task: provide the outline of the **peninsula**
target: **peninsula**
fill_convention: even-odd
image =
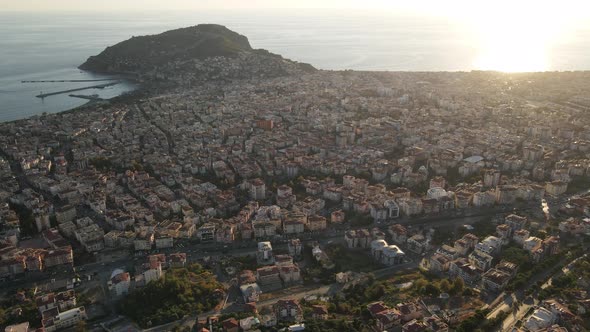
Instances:
[[[178,80],[187,83],[212,79],[227,79],[265,77],[274,77],[312,71],[316,70],[311,65],[295,62],[261,49],[253,49],[246,37],[230,30],[223,26],[212,24],[203,24],[195,26],[168,31],[157,35],[136,37],[107,48],[99,55],[90,57],[79,69],[112,74],[130,74],[142,80],[151,82],[160,81],[168,82]]]

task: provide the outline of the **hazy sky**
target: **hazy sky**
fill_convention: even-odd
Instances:
[[[55,11],[86,12],[92,15],[96,13],[108,16],[111,12],[134,13],[128,16],[130,21],[141,16],[141,12],[152,12],[148,15],[165,17],[164,12],[200,13],[205,16],[215,14],[219,17],[225,15],[224,10],[237,10],[233,14],[244,18],[257,17],[251,13],[266,10],[278,10],[278,16],[317,14],[328,18],[332,15],[355,16],[361,17],[368,11],[367,19],[361,21],[366,25],[376,19],[394,22],[397,17],[408,17],[410,28],[420,29],[420,23],[432,15],[442,17],[444,21],[459,25],[473,41],[473,47],[477,49],[478,57],[474,62],[476,68],[512,71],[525,70],[544,70],[550,67],[552,49],[590,33],[590,0],[0,0],[0,11],[15,11],[27,13]],[[209,14],[208,10],[220,10]],[[35,15],[30,15],[29,19],[35,19]],[[329,9],[324,11],[318,9]]]
[[[409,7],[417,7],[418,2],[429,3],[433,2],[420,0],[416,1],[378,0],[366,0],[362,1],[354,0],[0,0],[0,8],[8,10],[62,10],[66,9],[73,10],[125,10],[132,9],[155,10],[180,10],[203,9],[225,9],[230,8],[239,9],[250,8],[254,9],[269,8],[343,8],[391,8],[395,6],[398,9]]]
[[[502,0],[490,1],[484,0],[480,1],[474,0],[0,0],[0,10],[38,11],[53,10],[127,10],[135,9],[150,10],[162,10],[166,9],[173,10],[247,8],[255,9],[272,8],[354,8],[402,10],[417,11],[454,12],[478,8],[511,6],[521,4],[525,4],[533,9],[539,6],[552,5],[558,7],[574,7],[578,4],[583,4],[586,0],[563,0],[559,1],[529,0]]]
[[[455,17],[463,17],[496,16],[500,18],[505,15],[529,15],[548,14],[552,17],[560,17],[570,19],[590,16],[590,1],[586,0],[441,0],[0,0],[0,11],[131,11],[160,11],[164,10],[177,11],[182,11],[212,9],[250,9],[254,10],[269,9],[358,9],[377,10],[383,12],[422,14]]]
[[[248,8],[256,9],[269,8],[379,8],[394,7],[398,9],[410,7],[419,7],[423,3],[435,3],[431,0],[406,1],[392,0],[270,0],[0,0],[0,8],[10,10],[62,10],[66,9],[77,10],[94,10],[98,9],[115,10],[130,9],[161,10],[165,9],[174,10],[207,9]]]

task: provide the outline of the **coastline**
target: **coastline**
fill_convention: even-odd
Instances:
[[[32,118],[46,116],[56,114],[65,114],[76,111],[85,109],[96,106],[105,105],[109,105],[133,98],[144,93],[145,85],[137,80],[135,77],[131,77],[128,75],[123,75],[113,74],[115,78],[119,78],[121,85],[125,85],[117,95],[109,97],[101,97],[101,100],[89,100],[77,106],[62,108],[63,109],[56,108],[52,111],[44,111],[29,115],[21,118],[11,119],[4,121],[0,120],[0,124],[5,124],[28,120]],[[90,75],[105,75],[105,74],[84,70],[84,72]],[[73,97],[64,95],[60,97],[66,100]],[[37,97],[31,96],[27,97],[32,99]],[[74,68],[75,70],[79,70],[78,68]]]
[[[0,125],[30,120],[31,118],[62,114],[67,114],[88,109],[89,107],[114,105],[119,104],[124,104],[142,97],[149,95],[152,91],[149,86],[150,82],[140,82],[136,77],[132,77],[129,73],[115,73],[111,72],[107,73],[97,72],[75,68],[88,73],[99,75],[114,75],[113,78],[120,78],[122,83],[131,83],[136,87],[132,90],[126,91],[116,96],[99,100],[89,100],[81,105],[54,112],[45,112],[28,116],[23,118],[5,121],[0,121]],[[342,70],[322,69],[317,69],[318,72],[322,72],[333,73],[340,72],[344,74],[351,73],[380,74],[391,73],[416,73],[425,74],[430,73],[434,74],[455,73],[460,73],[464,74],[481,72],[482,73],[493,73],[499,75],[515,75],[544,74],[559,73],[565,71],[522,72],[506,72],[491,70],[469,70],[447,71],[443,70],[437,71],[410,71],[388,70],[364,70],[346,69]],[[566,72],[581,73],[590,72],[590,70],[575,70]]]
[[[143,94],[146,92],[144,86],[137,81],[133,80],[137,87],[137,88],[131,91],[125,92],[117,96],[111,98],[99,100],[89,100],[84,104],[73,108],[58,112],[52,113],[50,114],[65,114],[73,112],[93,106],[100,105],[114,105],[112,104],[127,102],[132,99],[138,98]],[[123,80],[130,81],[132,79],[124,78]]]

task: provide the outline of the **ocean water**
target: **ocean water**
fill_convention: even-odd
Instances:
[[[477,35],[468,27],[450,19],[363,12],[352,13],[313,11],[279,12],[241,11],[217,11],[213,12],[113,13],[16,13],[0,12],[0,122],[25,118],[36,114],[58,112],[82,105],[87,101],[63,94],[42,99],[34,97],[41,92],[59,91],[98,84],[94,82],[74,83],[21,83],[21,80],[100,79],[105,77],[76,69],[89,56],[97,54],[106,47],[134,36],[159,33],[170,29],[205,23],[218,23],[247,36],[253,47],[265,49],[291,59],[310,63],[320,69],[390,70],[397,71],[457,71],[477,69],[473,64],[478,54]],[[590,70],[590,52],[587,46],[590,39],[590,29],[580,29],[551,47],[551,63],[547,70]],[[106,99],[134,89],[131,83],[122,83],[108,88],[79,91],[75,94],[97,94]]]

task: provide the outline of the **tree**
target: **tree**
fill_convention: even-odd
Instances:
[[[464,287],[464,282],[460,277],[459,279],[458,277],[454,279],[452,287],[450,291],[453,295],[458,294],[459,294],[463,291]]]
[[[190,329],[188,327],[180,325],[175,325],[172,330],[174,332],[183,332],[190,331]]]
[[[436,297],[440,295],[440,290],[436,285],[432,283],[428,283],[424,288],[424,294],[434,297]]]
[[[7,314],[6,314],[4,309],[2,308],[0,308],[0,326],[3,325],[5,325],[7,322]]]
[[[502,258],[503,259],[516,264],[522,267],[522,265],[526,263],[530,260],[528,252],[521,248],[515,247],[509,247],[505,249],[504,249],[501,254]]]
[[[415,289],[419,292],[423,291],[421,290],[429,283],[424,279],[419,279],[415,281],[414,284]]]
[[[197,264],[193,264],[185,268],[175,269],[169,272],[161,279],[151,282],[146,286],[131,293],[119,303],[119,308],[123,313],[136,321],[142,326],[158,325],[174,321],[191,312],[200,313],[212,309],[218,302],[222,294],[216,291],[223,287],[211,272],[203,269]]]
[[[472,296],[474,295],[474,291],[473,290],[469,288],[465,288],[462,293],[463,296]]]
[[[83,320],[80,320],[76,326],[76,332],[86,332],[87,330],[86,326],[86,322]]]
[[[366,290],[365,294],[366,300],[371,301],[376,300],[380,298],[384,295],[385,291],[383,284],[379,283],[375,283],[370,287]]]
[[[439,284],[440,291],[446,293],[448,293],[449,292],[451,288],[451,284],[447,279],[443,279]]]

